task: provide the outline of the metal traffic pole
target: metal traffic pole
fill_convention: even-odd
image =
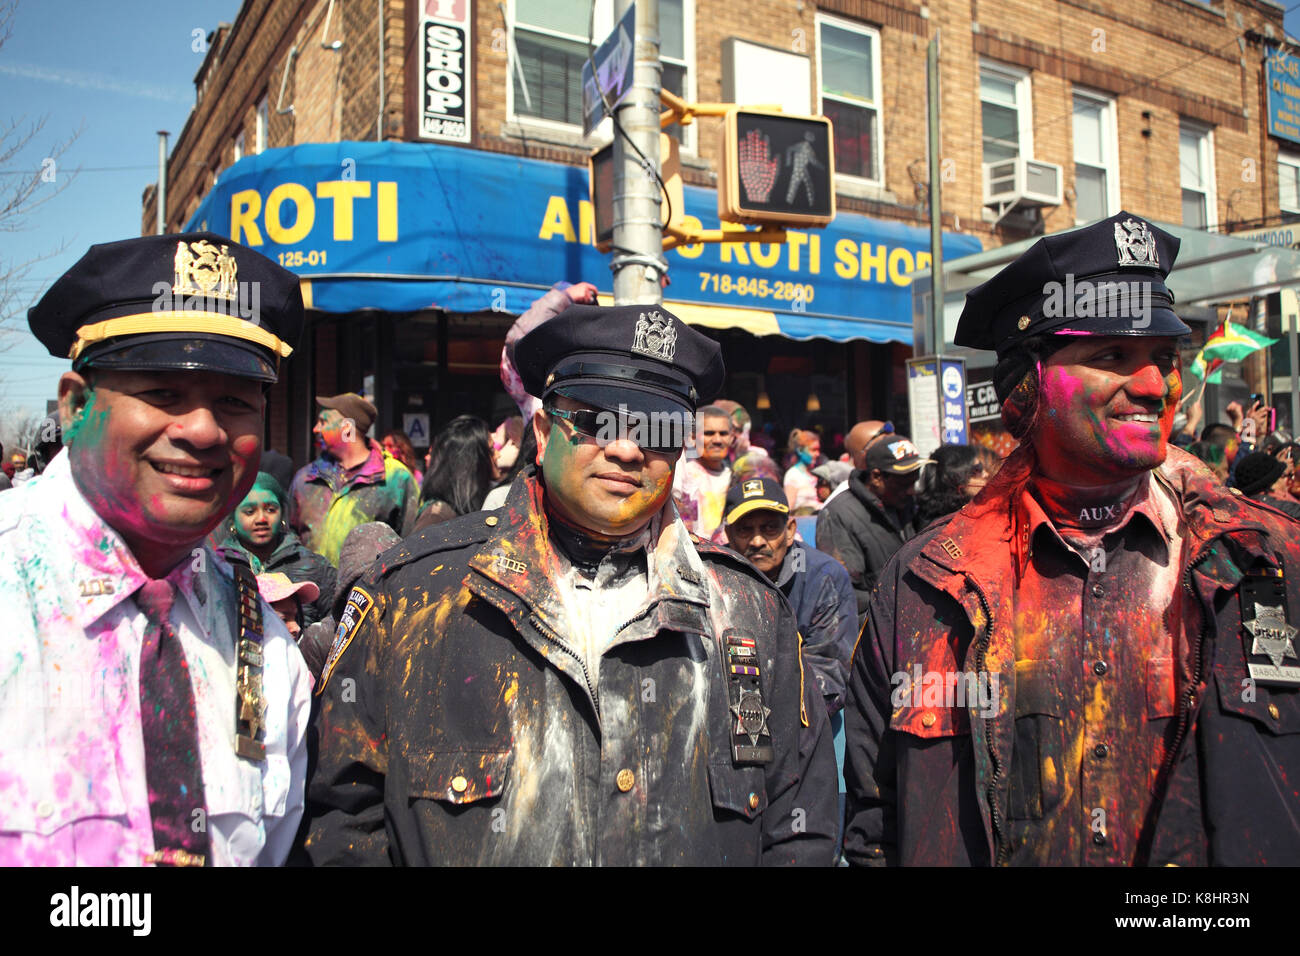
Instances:
[[[615,110],[617,122],[638,149],[631,148],[623,136],[615,130],[614,151],[613,256],[610,263],[614,276],[615,304],[658,304],[662,302],[660,276],[668,271],[662,248],[661,193],[657,177],[660,163],[660,101],[661,75],[658,0],[636,0],[633,82],[630,94]],[[618,0],[615,21],[626,12],[628,0]]]

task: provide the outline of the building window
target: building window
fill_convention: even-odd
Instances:
[[[1075,174],[1075,218],[1080,224],[1106,218],[1119,212],[1119,169],[1114,101],[1103,96],[1076,90],[1073,97],[1073,131]]]
[[[1210,130],[1187,120],[1180,122],[1179,157],[1183,225],[1199,229],[1207,229],[1217,225],[1216,206],[1213,184],[1212,141]]]
[[[261,154],[269,145],[269,107],[267,98],[263,97],[257,105],[255,131],[255,152]]]
[[[613,0],[594,0],[594,11],[592,0],[513,0],[513,42],[519,58],[511,72],[512,116],[580,127],[582,123],[581,71],[588,55],[588,29],[593,44],[597,46],[614,30]],[[659,0],[660,45],[663,87],[689,101],[694,97],[690,65],[694,59],[693,0]],[[687,144],[679,127],[670,130]]]
[[[1030,98],[1030,78],[1027,72],[1007,66],[985,62],[980,64],[980,87],[983,153],[983,163],[991,163],[1020,157],[1033,158]]]
[[[1279,152],[1278,159],[1279,181],[1279,204],[1282,222],[1289,223],[1300,221],[1300,154],[1291,154]]]
[[[818,41],[817,58],[821,113],[831,119],[834,128],[836,172],[875,182],[882,180],[879,101],[880,79],[879,33],[875,30],[846,21],[819,15],[817,19]]]

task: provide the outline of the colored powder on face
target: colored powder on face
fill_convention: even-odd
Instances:
[[[95,427],[90,430],[98,433],[102,436],[103,426],[107,418],[108,409],[96,410],[96,391],[88,386],[84,394],[85,403],[81,412],[63,431],[63,441],[65,445],[71,446],[87,429],[88,424],[95,418]]]

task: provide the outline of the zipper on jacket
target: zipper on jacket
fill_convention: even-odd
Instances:
[[[541,632],[553,643],[576,661],[582,670],[584,681],[592,700],[599,720],[600,714],[598,691],[592,684],[591,677],[586,661],[552,629],[534,615],[531,619],[534,626]]]
[[[994,858],[993,862],[995,866],[1004,864],[1009,857],[1010,849],[1003,834],[1003,824],[997,797],[999,780],[1002,774],[1002,769],[992,735],[986,728],[988,750],[993,769],[987,796],[994,837]],[[987,652],[993,632],[994,622],[991,610],[980,588],[971,581],[971,585],[986,615],[988,622],[986,633],[977,653],[976,665],[977,673],[985,673]]]
[[[1194,604],[1200,611],[1202,619],[1193,651],[1193,669],[1192,679],[1181,698],[1176,717],[1176,728],[1174,737],[1163,761],[1158,780],[1164,782],[1172,767],[1187,731],[1190,717],[1191,699],[1201,682],[1203,673],[1202,646],[1207,624],[1205,610],[1191,583],[1191,576],[1195,568],[1209,556],[1212,551],[1208,547],[1189,564],[1184,577],[1184,586],[1193,600]]]

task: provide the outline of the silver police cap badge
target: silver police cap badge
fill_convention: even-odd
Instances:
[[[1117,249],[1119,266],[1137,266],[1155,268],[1159,267],[1155,238],[1144,221],[1129,219],[1114,225],[1114,238]]]
[[[672,362],[675,353],[676,331],[670,319],[657,310],[641,314],[635,326],[634,341],[631,350],[666,362]]]

